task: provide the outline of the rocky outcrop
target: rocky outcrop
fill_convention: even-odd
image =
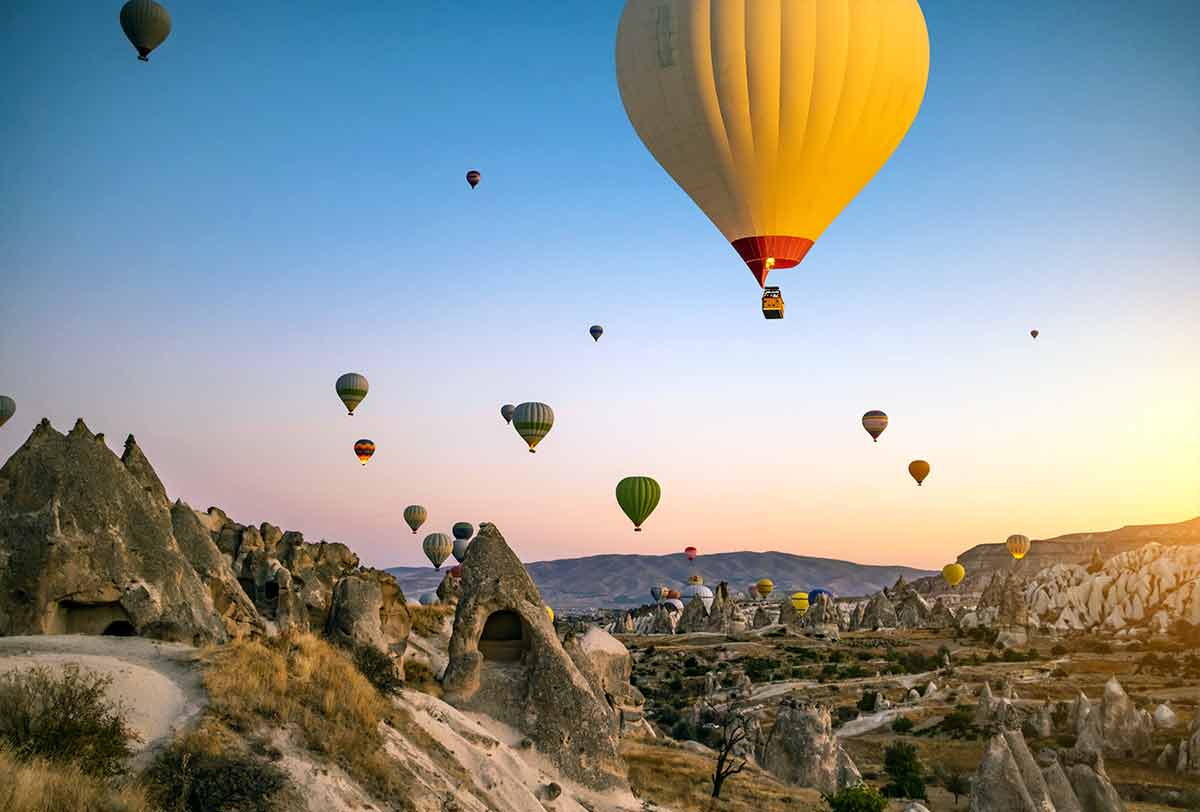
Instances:
[[[1154,731],[1154,720],[1147,711],[1138,709],[1125,692],[1118,680],[1114,676],[1106,683],[1103,697],[1099,705],[1091,707],[1079,731],[1076,747],[1082,750],[1098,752],[1111,757],[1139,758],[1149,752]]]
[[[605,788],[625,783],[624,766],[617,752],[618,716],[605,698],[601,677],[583,656],[571,657],[563,647],[547,615],[539,593],[527,571],[494,526],[484,522],[465,555],[461,594],[449,646],[449,661],[442,684],[448,702],[459,707],[489,714],[518,728],[569,777],[591,788]]]
[[[1169,743],[1160,754],[1157,760],[1160,766],[1188,774],[1200,774],[1200,714],[1193,719],[1189,733],[1177,743]]]
[[[1124,805],[1105,772],[1102,755],[1077,750],[1059,751],[1045,750],[1034,760],[1020,731],[1006,730],[993,736],[989,741],[972,784],[969,807],[970,812],[1124,812]]]
[[[828,593],[819,593],[814,601],[810,602],[809,608],[799,620],[798,627],[804,632],[815,637],[827,639],[838,639],[840,630],[844,628],[844,620],[834,601]]]
[[[861,613],[854,628],[865,630],[875,630],[895,628],[900,624],[895,607],[885,591],[881,591],[870,598]]]
[[[752,624],[752,628],[757,629],[761,629],[771,625],[771,618],[765,608],[759,607],[754,614]]]
[[[642,730],[643,724],[645,699],[641,692],[631,685],[632,659],[624,645],[610,634],[592,625],[581,635],[568,635],[564,642],[564,648],[573,659],[585,658],[589,666],[599,677],[601,687],[610,706],[618,716],[621,733],[625,733]]]
[[[833,793],[846,786],[861,782],[861,777],[851,758],[839,745],[833,733],[829,708],[785,700],[780,706],[774,725],[769,734],[760,744],[757,755],[760,765],[782,781],[804,787],[813,787],[825,793]]]
[[[172,506],[163,487],[131,435],[120,459],[80,421],[64,436],[43,420],[25,443],[0,470],[0,634],[110,633],[135,634],[197,644],[219,642],[257,627],[252,607],[227,589],[236,580],[201,536],[189,534],[186,553],[175,534]],[[189,555],[204,564],[218,586],[212,593],[189,560]]]
[[[914,629],[953,629],[958,625],[955,613],[941,597],[931,603],[916,589],[901,577],[894,585],[871,596],[865,603],[857,605],[851,616],[849,628],[853,630],[875,630],[895,628]]]

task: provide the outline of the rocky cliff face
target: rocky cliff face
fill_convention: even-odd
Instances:
[[[131,435],[120,459],[80,421],[64,436],[43,420],[27,441],[0,470],[0,634],[121,633],[199,644],[252,635],[311,630],[348,643],[374,646],[401,658],[410,627],[404,596],[391,575],[360,567],[357,557],[342,544],[307,544],[301,535],[266,524],[256,527],[239,525],[215,507],[201,514],[179,501],[172,504],[160,479]]]
[[[849,755],[842,749],[833,733],[830,711],[826,707],[785,700],[781,705],[773,728],[758,747],[757,758],[762,767],[783,781],[801,786],[815,788],[825,793],[836,793],[839,789],[861,782],[861,776]]]
[[[1125,807],[1106,774],[1102,756],[1097,753],[1074,750],[1044,750],[1034,759],[1021,733],[1013,730],[1005,730],[991,737],[972,784],[969,807],[970,812],[1124,812]]]

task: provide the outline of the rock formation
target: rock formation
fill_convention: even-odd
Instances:
[[[1154,731],[1154,720],[1147,711],[1138,709],[1127,695],[1117,679],[1113,677],[1106,683],[1103,697],[1099,705],[1091,707],[1079,731],[1076,748],[1102,753],[1107,756],[1139,758],[1149,752]]]
[[[631,685],[632,659],[624,645],[610,634],[593,625],[581,636],[569,635],[564,642],[564,648],[573,659],[585,658],[591,669],[598,675],[605,698],[618,717],[621,733],[641,732],[648,727],[643,724],[645,699],[641,692]]]
[[[705,631],[708,623],[708,613],[700,597],[694,596],[686,604],[675,626],[676,633],[685,634]]]
[[[813,636],[828,639],[838,639],[840,631],[845,625],[841,614],[831,596],[826,593],[819,593],[815,601],[811,602],[808,610],[800,619],[798,625],[801,630]]]
[[[617,752],[618,716],[605,698],[601,677],[583,656],[572,658],[563,647],[545,611],[541,597],[527,571],[494,526],[485,522],[466,553],[460,598],[449,646],[449,661],[443,681],[446,700],[453,705],[491,715],[518,728],[568,776],[589,787],[600,789],[624,783],[624,766]]]
[[[853,630],[875,630],[895,628],[914,629],[954,629],[957,625],[957,619],[953,610],[940,597],[931,604],[910,584],[901,576],[894,585],[873,595],[863,604],[859,604],[852,613],[849,628]]]
[[[1101,754],[1076,750],[1060,751],[1045,750],[1034,760],[1020,731],[1004,730],[990,739],[972,784],[969,806],[970,812],[1124,812],[1125,807],[1108,778]]]
[[[861,777],[851,758],[840,746],[833,732],[829,708],[786,700],[781,704],[773,728],[758,749],[757,758],[762,767],[783,781],[805,787],[813,787],[825,793],[833,793],[842,788],[861,782]]]

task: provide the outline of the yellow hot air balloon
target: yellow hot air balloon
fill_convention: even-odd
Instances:
[[[703,577],[697,574],[689,575],[688,583],[692,585],[702,585],[704,582]]]
[[[547,605],[543,605],[548,615],[550,622],[553,623],[555,619],[555,614],[552,608]]]
[[[630,121],[650,152],[732,244],[762,286],[771,269],[796,266],[829,225],[884,165],[907,133],[923,100],[929,69],[929,39],[918,0],[627,0],[617,34],[616,59],[619,90]]]
[[[770,579],[764,578],[757,581],[755,585],[755,589],[761,597],[765,599],[773,591],[774,585]]]
[[[956,587],[964,578],[966,573],[962,564],[956,562],[944,566],[942,570],[943,577],[947,584],[952,587]]]
[[[917,483],[919,487],[931,471],[931,466],[927,461],[921,460],[913,460],[908,467],[908,471]]]
[[[1019,534],[1015,534],[1009,536],[1006,542],[1007,549],[1014,559],[1019,560],[1023,559],[1029,551],[1031,547],[1031,541],[1027,536]]]
[[[805,614],[809,607],[808,592],[795,592],[790,597],[790,601],[794,609],[801,615]]]

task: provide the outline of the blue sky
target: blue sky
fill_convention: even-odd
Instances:
[[[1200,181],[1200,5],[1187,0],[923,1],[932,43],[930,82],[922,113],[892,160],[824,235],[799,269],[772,275],[787,296],[788,318],[768,323],[758,313],[758,288],[727,243],[647,153],[628,123],[616,89],[612,51],[621,2],[393,4],[178,2],[168,3],[175,31],[147,65],[136,60],[116,21],[119,3],[8,3],[0,13],[0,264],[0,390],[18,399],[18,415],[0,431],[0,459],[15,450],[42,415],[64,430],[80,415],[114,444],[134,432],[172,493],[200,508],[217,503],[242,522],[271,522],[353,544],[371,564],[415,564],[422,556],[399,513],[411,501],[428,505],[432,531],[458,520],[494,520],[526,560],[610,551],[673,552],[690,542],[711,550],[763,549],[935,567],[977,541],[1188,518],[1200,512],[1200,362],[1200,224],[1195,193]],[[665,499],[644,533],[634,538],[611,497],[616,479],[635,472],[657,476]],[[500,403],[546,400],[559,420],[535,457],[497,417]],[[365,372],[373,390],[355,418],[345,418],[331,387],[345,370]],[[894,423],[875,447],[857,423],[868,408],[884,408]],[[918,492],[903,470],[914,456],[931,460],[935,473]],[[375,461],[361,470],[349,448],[362,435],[380,445]],[[594,321],[609,331],[597,346],[586,333]],[[472,167],[484,174],[474,193],[462,177]]]

